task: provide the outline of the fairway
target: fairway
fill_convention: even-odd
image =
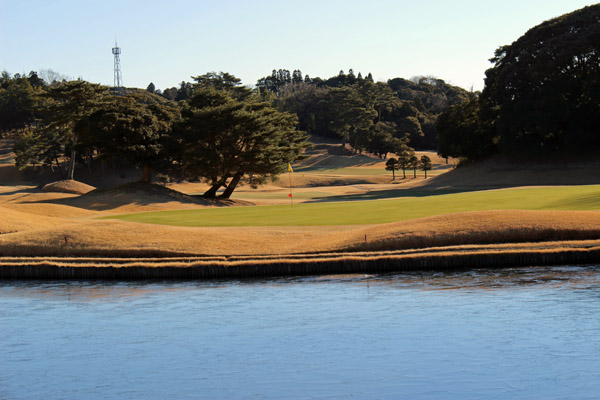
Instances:
[[[472,192],[412,198],[404,198],[368,201],[358,201],[306,204],[297,204],[293,206],[271,206],[216,208],[138,213],[104,217],[126,221],[177,226],[198,227],[241,226],[299,226],[377,224],[459,212],[494,210],[600,210],[600,185],[587,185],[585,186],[574,186],[514,189]]]

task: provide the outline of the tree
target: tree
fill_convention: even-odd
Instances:
[[[39,106],[37,96],[44,88],[40,86],[34,87],[29,79],[16,74],[12,79],[9,74],[4,71],[2,81],[0,88],[0,127],[3,132],[12,129],[23,129],[31,125],[36,118]]]
[[[328,92],[327,107],[327,111],[329,115],[329,129],[340,137],[343,143],[350,143],[353,148],[358,151],[362,150],[366,146],[368,133],[370,130],[377,115],[375,110],[367,108],[356,90],[351,87],[343,87],[341,88],[330,88]]]
[[[222,198],[229,198],[239,183],[245,181],[254,186],[264,183],[269,178],[286,171],[288,161],[292,162],[300,157],[302,149],[308,146],[305,134],[296,129],[297,119],[293,114],[279,112],[268,103],[259,101],[252,97],[237,99],[236,92],[207,86],[204,91],[198,91],[190,101],[191,107],[184,111],[184,118],[179,128],[180,146],[183,150],[180,161],[185,176],[191,178],[205,177],[212,187],[203,195],[213,199],[220,188],[225,187]]]
[[[322,103],[326,95],[325,90],[309,83],[302,82],[300,83],[287,85],[280,90],[278,96],[274,102],[281,111],[294,113],[298,116],[300,130],[313,133],[318,132],[323,123]]]
[[[79,80],[66,82],[49,89],[47,93],[42,95],[47,102],[45,109],[45,118],[38,129],[38,133],[44,138],[56,138],[62,144],[65,155],[69,155],[70,160],[67,169],[66,178],[72,180],[74,176],[74,171],[76,159],[76,151],[79,137],[88,127],[86,120],[96,109],[96,108],[109,94],[109,88]]]
[[[427,171],[432,169],[432,163],[430,157],[426,156],[428,155],[423,155],[420,160],[420,168],[424,171],[425,175],[425,180],[427,177]]]
[[[156,89],[155,85],[151,82],[147,87],[147,89],[146,90],[151,93],[155,93]]]
[[[367,150],[381,158],[386,159],[388,152],[394,152],[400,145],[401,140],[392,136],[395,132],[396,128],[394,123],[384,122],[377,122],[373,127],[370,133],[367,146]]]
[[[480,119],[480,114],[479,99],[476,97],[464,104],[452,106],[445,112],[440,115],[436,123],[435,127],[438,137],[438,154],[445,158],[450,157],[460,158],[470,161],[475,161],[490,154],[495,150],[497,139],[493,136],[494,132],[490,127],[483,125]]]
[[[416,156],[416,155],[413,154],[409,157],[408,162],[408,166],[413,169],[414,173],[414,178],[416,178],[416,173],[417,169],[419,166],[419,160]]]
[[[600,125],[600,40],[600,4],[596,4],[550,20],[532,28],[512,44],[498,48],[491,60],[495,65],[486,71],[485,87],[481,95],[481,116],[484,122],[493,126],[499,138],[500,147],[504,150],[527,149],[582,149],[591,148],[600,144],[598,129]]]
[[[403,179],[406,179],[406,169],[410,168],[412,164],[413,158],[417,158],[414,155],[414,151],[410,148],[407,147],[406,149],[403,149],[398,152],[397,151],[398,159],[398,165],[401,170],[402,168],[403,174]]]
[[[387,160],[386,165],[386,170],[392,171],[393,175],[393,180],[395,180],[395,172],[398,168],[398,162],[395,158],[391,158]]]
[[[192,78],[196,83],[193,85],[195,89],[202,89],[211,88],[225,92],[230,96],[237,100],[243,100],[247,98],[252,94],[252,90],[241,85],[241,80],[233,75],[226,72],[209,72]]]
[[[180,115],[179,109],[168,104],[146,103],[143,98],[134,96],[115,96],[98,107],[85,121],[89,137],[88,143],[92,142],[102,158],[117,158],[122,159],[141,170],[142,174],[141,180],[150,183],[154,171],[166,171],[171,165],[174,157],[171,133],[173,124],[179,119]]]

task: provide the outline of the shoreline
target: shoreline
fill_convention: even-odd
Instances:
[[[61,258],[43,257],[0,257],[0,280],[145,280],[149,279],[178,280],[232,279],[282,276],[327,275],[357,273],[379,273],[430,270],[447,271],[486,268],[506,268],[530,266],[545,266],[569,264],[600,264],[600,245],[586,245],[565,246],[558,248],[516,249],[493,249],[477,248],[458,251],[430,250],[348,253],[316,254],[269,256],[213,257],[172,257],[149,259],[70,257]]]

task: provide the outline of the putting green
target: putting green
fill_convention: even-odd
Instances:
[[[320,203],[305,203],[293,205],[238,207],[167,211],[139,213],[105,217],[127,221],[178,226],[198,227],[233,226],[292,226],[377,224],[459,212],[491,210],[600,210],[600,185],[587,185],[585,186],[574,186],[494,190],[419,197],[364,201],[355,201]]]

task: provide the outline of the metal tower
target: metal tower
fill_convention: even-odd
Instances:
[[[114,56],[114,90],[115,94],[119,95],[123,95],[122,80],[120,62],[120,57],[121,49],[117,46],[117,42],[115,40],[115,47],[112,48],[112,53]]]

